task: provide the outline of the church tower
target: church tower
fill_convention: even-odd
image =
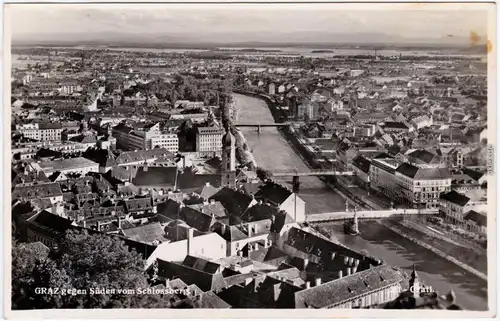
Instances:
[[[222,186],[235,186],[236,168],[236,155],[235,138],[231,133],[229,127],[226,126],[226,133],[223,137],[222,142],[222,153],[221,176],[221,182]]]

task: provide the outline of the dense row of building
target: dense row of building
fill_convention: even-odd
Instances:
[[[363,89],[361,78],[370,73],[358,68],[350,68],[333,76],[323,76],[298,68],[249,68],[244,64],[253,58],[237,57],[231,62],[213,61],[205,64],[204,60],[174,53],[170,59],[135,57],[133,53],[94,51],[92,59],[79,61],[70,52],[58,52],[59,60],[36,66],[14,68],[13,77],[21,84],[13,88],[12,165],[12,209],[14,234],[19,240],[50,249],[58,245],[69,229],[117,237],[143,256],[145,272],[155,271],[159,279],[152,287],[190,290],[188,298],[200,299],[203,308],[437,308],[457,308],[453,300],[419,292],[420,281],[415,269],[411,277],[371,256],[357,252],[325,238],[306,224],[305,202],[292,190],[271,180],[261,181],[255,172],[238,163],[235,138],[228,128],[223,128],[214,114],[222,112],[204,102],[182,99],[168,101],[142,89],[150,81],[148,73],[139,71],[143,67],[163,68],[167,62],[172,70],[154,75],[172,84],[172,71],[200,76],[216,72],[232,76],[244,72],[245,89],[266,88],[265,93],[279,100],[279,107],[292,120],[307,121],[299,131],[305,145],[327,141],[337,160],[347,168],[355,170],[357,179],[398,201],[439,210],[457,221],[477,222],[483,218],[483,199],[468,194],[484,191],[484,175],[470,169],[451,174],[448,163],[462,167],[464,159],[450,153],[447,162],[424,151],[389,153],[389,145],[397,145],[408,136],[429,130],[428,137],[433,135],[434,113],[416,116],[403,98],[399,105],[369,107],[368,98],[383,101],[382,97],[406,97],[410,93],[397,83],[393,86],[373,85],[371,90]],[[385,113],[387,107],[392,110],[409,109],[409,115],[392,120]],[[439,144],[454,142],[453,133],[440,128]],[[484,139],[484,128],[478,127],[474,140]],[[173,294],[165,300],[184,300]],[[428,108],[437,107],[432,103],[420,102]],[[412,140],[425,139],[417,135]],[[284,58],[279,63],[291,62]]]

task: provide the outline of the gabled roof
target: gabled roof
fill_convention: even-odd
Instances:
[[[12,199],[36,199],[50,197],[57,197],[63,195],[59,183],[46,183],[42,184],[27,186],[16,186],[12,192]]]
[[[487,218],[485,214],[476,212],[477,211],[471,210],[464,215],[464,220],[470,220],[475,222],[477,226],[486,227],[487,225]]]
[[[403,163],[395,170],[398,172],[408,177],[418,180],[434,180],[451,178],[451,176],[448,168],[420,168],[415,166],[408,163]]]
[[[347,257],[360,260],[360,266],[368,264],[376,264],[374,260],[339,244],[330,242],[326,239],[319,237],[308,232],[294,227],[289,230],[288,238],[285,242],[289,246],[300,252],[308,257],[310,262],[322,263],[326,270],[335,271],[346,268],[344,260]]]
[[[429,164],[436,164],[440,163],[440,157],[426,150],[416,150],[408,154],[408,155],[416,160],[420,163]]]
[[[197,270],[212,274],[217,273],[218,271],[221,267],[221,265],[217,263],[211,262],[202,258],[187,255],[182,264],[185,266],[190,267]]]
[[[175,186],[175,182],[178,169],[177,167],[144,167],[140,166],[135,176],[132,181],[136,186],[159,186],[167,188],[172,188]]]
[[[226,215],[225,210],[223,206],[220,202],[214,202],[216,201],[209,203],[207,203],[188,205],[186,206],[203,213],[206,215],[212,216],[213,215],[217,218],[225,217]]]
[[[202,293],[200,298],[201,298],[200,308],[205,309],[230,309],[232,305],[230,305],[213,292],[211,291],[207,291],[209,292]]]
[[[449,192],[441,195],[440,199],[448,201],[461,206],[464,206],[469,202],[470,198],[453,190]]]
[[[483,177],[484,175],[485,174],[468,168],[464,168],[463,171],[463,172],[471,177],[477,181]]]
[[[126,229],[122,229],[124,236],[130,239],[146,243],[152,243],[155,241],[165,241],[164,232],[160,224],[161,223],[154,223],[152,224],[148,224]]]
[[[62,238],[68,229],[69,230],[72,226],[72,222],[69,220],[44,210],[29,219],[27,223],[29,226],[34,227],[53,237],[58,238]]]
[[[201,232],[208,232],[215,220],[215,217],[203,213],[190,207],[185,206],[181,209],[180,214],[180,219],[187,223],[189,226],[194,228]]]
[[[325,308],[330,307],[353,298],[403,281],[404,277],[401,272],[387,265],[382,265],[347,276],[307,289],[295,293],[296,308],[304,307],[306,306],[316,308]]]
[[[260,262],[266,262],[278,259],[283,259],[284,262],[288,257],[288,255],[280,250],[276,247],[274,245],[269,247],[265,247],[264,244],[260,243],[259,249],[255,251],[250,252],[249,257],[253,260]]]
[[[125,208],[127,212],[136,211],[140,211],[150,209],[152,208],[152,199],[150,198],[135,198],[137,199],[133,199],[125,200],[124,202]]]
[[[188,284],[196,284],[201,290],[206,291],[221,290],[227,286],[221,273],[210,273],[192,266],[170,262],[158,259],[158,276],[169,278],[175,276],[181,279]],[[210,266],[209,271],[213,270]]]
[[[198,193],[202,198],[207,200],[218,192],[219,192],[221,188],[219,187],[215,187],[210,184],[205,184],[199,193]]]
[[[178,175],[177,180],[177,185],[178,189],[185,190],[190,189],[190,190],[194,189],[198,189],[202,186],[206,185],[207,183],[215,187],[219,187],[221,183],[221,178],[220,174],[196,174],[188,169],[186,169]]]
[[[259,190],[255,195],[255,198],[264,202],[268,202],[275,205],[280,205],[286,200],[293,194],[290,190],[283,186],[273,182],[268,182],[260,187]]]
[[[278,213],[278,209],[274,206],[269,205],[265,204],[255,204],[247,210],[245,214],[243,215],[242,219],[248,222],[258,221],[266,219],[270,219]]]
[[[160,203],[157,206],[157,213],[166,217],[173,219],[180,219],[180,216],[181,204],[169,198],[166,202]]]
[[[253,200],[253,198],[239,191],[226,187],[224,187],[218,192],[210,198],[221,203],[229,214],[241,217],[243,213],[247,210]]]
[[[34,171],[30,171],[25,173],[12,171],[12,182],[14,186],[18,184],[24,184],[36,182],[40,183],[45,182],[51,182],[48,178],[43,171],[39,171],[38,173]]]
[[[352,160],[352,164],[358,168],[365,173],[369,173],[369,171],[371,163],[369,160],[364,157],[360,155],[358,155]]]

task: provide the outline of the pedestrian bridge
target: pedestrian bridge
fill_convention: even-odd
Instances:
[[[298,176],[296,177],[305,176],[353,176],[356,174],[352,171],[346,171],[324,170],[302,170],[302,171],[294,169],[283,169],[281,170],[271,170],[273,177],[291,177]]]
[[[358,219],[377,219],[395,217],[402,217],[406,215],[437,215],[439,210],[435,210],[403,209],[388,209],[386,210],[373,210],[357,211],[356,215]],[[311,223],[338,221],[350,219],[354,218],[354,212],[349,212],[344,211],[340,212],[323,213],[315,214],[310,214],[306,215],[306,222]]]

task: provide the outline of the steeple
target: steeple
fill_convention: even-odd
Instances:
[[[226,132],[222,140],[222,171],[227,172],[231,171],[235,171],[236,162],[235,157],[236,159],[235,152],[235,139],[230,130],[228,126],[226,126]]]
[[[228,125],[226,125],[226,133],[222,139],[222,153],[221,176],[221,182],[222,186],[229,186],[234,187],[236,183],[236,155],[235,138],[231,133]]]

